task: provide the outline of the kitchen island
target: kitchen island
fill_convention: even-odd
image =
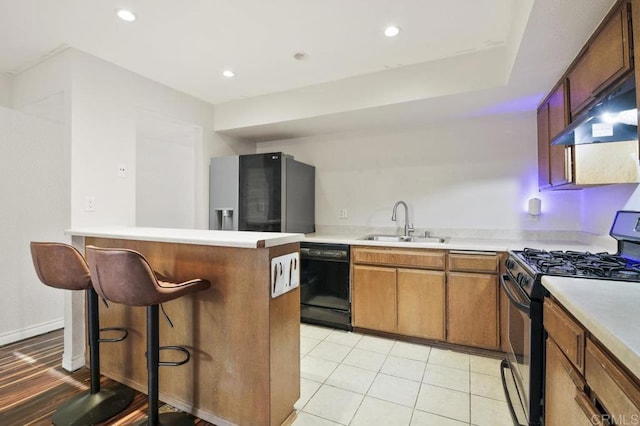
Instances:
[[[82,250],[87,245],[133,249],[142,253],[157,272],[178,281],[201,278],[211,281],[211,289],[163,304],[164,308],[174,325],[172,329],[162,317],[160,323],[160,345],[184,345],[193,354],[190,362],[180,367],[164,367],[160,369],[160,400],[217,425],[280,425],[292,416],[300,391],[299,289],[295,288],[273,299],[270,284],[271,261],[274,257],[298,252],[302,234],[110,227],[69,230],[74,245]],[[122,343],[101,345],[101,374],[146,393],[147,377],[145,356],[146,338],[145,307],[131,307],[110,303],[108,308],[100,307],[101,327],[126,327],[129,331],[129,337]],[[161,353],[161,360],[169,360],[173,353]]]

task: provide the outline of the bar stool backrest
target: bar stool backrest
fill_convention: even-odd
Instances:
[[[172,298],[163,297],[162,290],[151,267],[143,255],[136,251],[127,249],[100,248],[88,246],[86,250],[87,261],[93,278],[94,288],[99,295],[107,300],[126,305],[135,306],[147,306],[159,304]]]
[[[70,245],[62,243],[50,242],[31,242],[30,247],[33,263],[38,277],[43,284],[60,289],[75,290],[88,290],[92,285],[90,271],[85,260],[77,249]]]

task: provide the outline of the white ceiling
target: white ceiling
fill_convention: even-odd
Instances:
[[[171,87],[214,104],[241,102],[260,96],[344,80],[357,84],[361,76],[364,82],[372,74],[428,64],[447,64],[446,59],[503,49],[514,53],[505,55],[505,63],[497,65],[505,70],[506,77],[500,90],[499,103],[523,95],[538,95],[534,102],[553,84],[615,0],[468,0],[447,1],[437,0],[99,0],[0,0],[0,73],[16,75],[67,46],[79,49]],[[127,7],[137,14],[138,20],[132,24],[119,20],[113,12],[118,7]],[[382,32],[387,24],[398,24],[402,32],[395,38],[385,38]],[[479,93],[480,102],[467,102],[475,108],[490,108],[487,93]],[[403,116],[421,103],[413,100],[401,109]],[[220,75],[224,69],[233,69],[237,77],[228,80]],[[304,52],[309,56],[300,62],[292,59],[295,52]],[[468,78],[473,81],[475,71],[470,68]],[[442,74],[449,72],[443,65]]]

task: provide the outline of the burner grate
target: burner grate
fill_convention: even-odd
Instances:
[[[622,280],[640,281],[640,263],[631,262],[619,255],[607,253],[597,253],[574,251],[548,251],[530,248],[526,248],[521,252],[516,252],[525,262],[539,273],[552,275],[617,279]]]

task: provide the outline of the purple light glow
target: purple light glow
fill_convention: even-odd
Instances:
[[[511,99],[503,102],[493,104],[483,109],[471,113],[470,116],[485,116],[532,111],[536,110],[538,104],[545,94],[536,94],[529,96],[515,99]]]

